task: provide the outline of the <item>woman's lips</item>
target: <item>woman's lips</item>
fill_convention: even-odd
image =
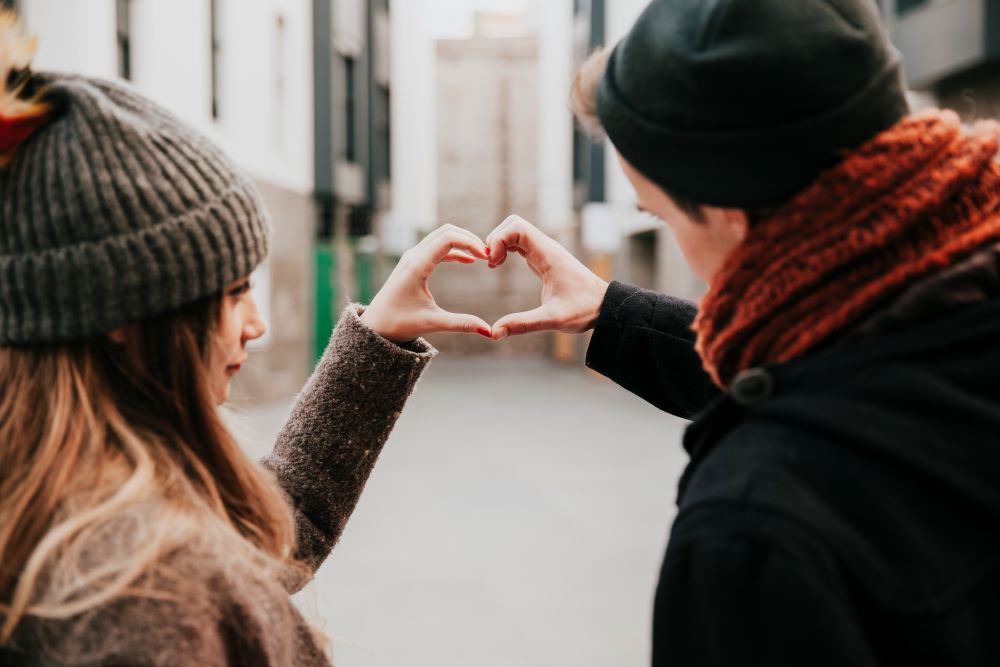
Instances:
[[[242,364],[246,362],[247,358],[245,355],[244,357],[240,362],[233,364],[228,365],[226,368],[227,373],[237,373],[242,368]]]

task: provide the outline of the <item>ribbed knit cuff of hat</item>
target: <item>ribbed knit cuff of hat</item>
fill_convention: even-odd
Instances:
[[[908,112],[898,53],[889,45],[871,0],[798,0],[791,2],[748,0],[653,0],[612,54],[598,89],[597,112],[609,139],[625,160],[669,194],[705,205],[740,208],[769,207],[783,203],[836,161],[844,150],[854,148],[899,121]]]
[[[26,140],[0,176],[0,344],[30,344],[69,340],[107,331],[126,323],[161,314],[223,290],[226,285],[250,274],[268,252],[269,219],[254,185],[217,147],[181,121],[121,83],[67,74],[41,73],[35,75],[64,101],[62,112]]]

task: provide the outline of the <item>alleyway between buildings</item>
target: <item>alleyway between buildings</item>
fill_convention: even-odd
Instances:
[[[653,590],[674,509],[676,482],[687,459],[679,443],[684,423],[664,414],[611,383],[577,367],[561,367],[548,362],[446,357],[442,354],[425,374],[391,437],[342,540],[310,586],[296,598],[310,620],[319,623],[332,639],[337,667],[481,667],[647,665]],[[238,410],[237,428],[246,447],[256,456],[265,453],[291,407],[288,401]]]

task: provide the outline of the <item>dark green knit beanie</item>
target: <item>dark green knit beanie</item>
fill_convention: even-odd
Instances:
[[[269,230],[267,215],[252,183],[210,141],[124,84],[73,75],[36,72],[30,85],[43,92],[56,110],[17,147],[8,165],[0,170],[0,344],[27,344],[69,340],[110,330],[128,322],[169,311],[222,290],[226,284],[250,274],[267,253]]]
[[[608,137],[627,161],[669,193],[701,204],[745,208],[780,205],[836,161],[845,149],[854,148],[900,120],[908,112],[898,54],[887,41],[874,0],[653,0],[612,54],[598,92],[598,113]]]

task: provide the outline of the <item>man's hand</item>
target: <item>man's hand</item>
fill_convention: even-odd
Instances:
[[[445,225],[432,232],[417,245],[404,253],[397,266],[361,317],[361,321],[383,337],[396,342],[406,342],[425,334],[441,331],[475,333],[492,338],[488,323],[473,315],[449,313],[437,305],[428,287],[428,280],[438,264],[444,262],[475,263],[477,259],[488,259],[483,241],[473,233],[451,225]]]
[[[542,279],[541,305],[534,310],[505,316],[492,325],[493,339],[499,340],[507,336],[547,330],[579,333],[594,328],[608,285],[557,242],[520,217],[511,215],[487,237],[490,269],[501,265],[506,261],[509,251],[524,255],[530,269]]]

